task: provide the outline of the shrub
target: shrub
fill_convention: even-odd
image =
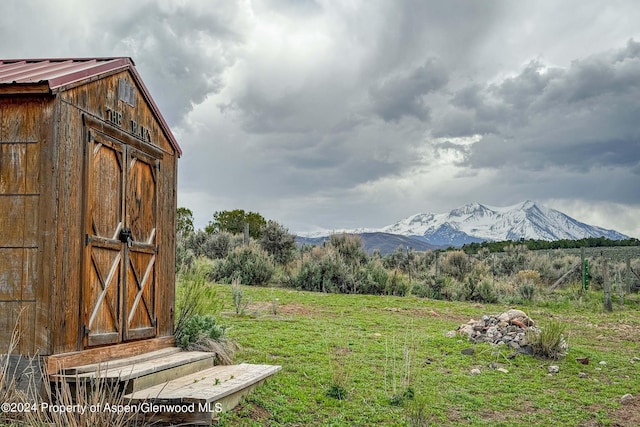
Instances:
[[[184,349],[190,349],[193,345],[206,339],[210,339],[215,341],[219,341],[224,336],[226,328],[218,324],[215,317],[211,315],[203,315],[197,314],[187,318],[179,331],[176,331],[176,342],[178,346]]]
[[[557,320],[551,320],[539,327],[531,327],[526,330],[525,335],[526,343],[532,348],[534,356],[550,359],[557,359],[565,356],[568,350],[568,346],[563,335],[566,328],[565,324]]]
[[[459,250],[457,251],[451,251],[446,253],[442,263],[442,272],[455,278],[461,281],[471,271],[472,267],[469,257],[465,252]]]
[[[330,237],[329,243],[338,253],[342,258],[346,264],[353,267],[358,266],[366,262],[367,257],[362,246],[362,238],[358,235],[342,233],[343,234],[332,234]]]
[[[236,248],[232,251],[223,259],[218,261],[214,264],[209,272],[208,276],[210,280],[226,283],[229,283],[236,279],[242,284],[249,285],[263,285],[269,282],[273,275],[275,270],[270,256],[258,246],[252,244]]]
[[[492,282],[488,279],[482,279],[476,287],[475,292],[472,296],[472,300],[480,302],[489,303],[495,303],[499,301],[499,296]]]
[[[379,259],[372,259],[364,266],[359,270],[356,277],[358,293],[367,294],[384,294],[387,288],[390,280],[390,275],[387,269],[385,269],[382,263]]]
[[[535,287],[533,284],[529,283],[522,283],[518,288],[518,293],[520,297],[523,301],[529,302],[533,301],[535,294]]]
[[[295,287],[303,290],[342,293],[352,293],[357,291],[356,281],[351,272],[351,270],[344,260],[332,247],[327,248],[317,248],[318,250],[312,251],[310,257],[303,262],[297,275],[293,280]]]
[[[295,236],[289,233],[287,229],[275,221],[269,220],[262,231],[262,235],[259,240],[259,244],[266,252],[272,256],[275,262],[281,265],[285,265],[294,259],[296,245],[295,242]]]
[[[519,270],[516,276],[516,282],[519,284],[530,284],[535,285],[540,283],[541,275],[538,271],[534,270]]]
[[[400,296],[404,296],[408,294],[411,288],[411,284],[407,277],[403,274],[397,271],[395,271],[390,277],[386,287],[385,292],[388,295]]]

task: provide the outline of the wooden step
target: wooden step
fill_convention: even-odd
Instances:
[[[65,381],[70,383],[90,380],[98,377],[110,383],[118,383],[124,393],[130,393],[213,367],[215,354],[206,352],[190,351],[169,351],[165,349],[152,354],[148,353],[134,357],[106,362],[102,364],[85,365],[77,367],[70,367],[65,369],[64,373],[51,376],[52,380]]]
[[[159,405],[153,412],[150,421],[188,423],[185,425],[210,425],[212,418],[221,412],[229,410],[236,406],[244,397],[259,385],[267,378],[280,370],[281,366],[247,364],[243,363],[238,365],[222,366],[217,366],[125,395],[125,399],[130,399],[132,405],[147,403]]]
[[[139,355],[111,360],[103,362],[65,368],[62,370],[61,374],[67,375],[71,375],[94,372],[101,370],[118,368],[141,363],[164,356],[177,353],[183,351],[179,348],[173,347],[153,351]]]

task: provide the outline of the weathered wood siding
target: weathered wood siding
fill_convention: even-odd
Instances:
[[[50,98],[19,97],[15,98],[0,98],[0,352],[6,352],[9,348],[14,330],[19,334],[19,344],[14,353],[33,354],[48,346],[48,328],[37,324],[36,318],[43,317],[42,309],[48,312],[45,302],[47,292],[41,280],[41,255],[44,248],[42,236],[45,225],[42,220],[41,205],[46,205],[47,188],[42,185],[48,181],[42,177],[42,165],[48,161],[46,150],[51,140],[50,121],[53,104]]]

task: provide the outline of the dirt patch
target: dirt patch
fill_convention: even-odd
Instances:
[[[317,312],[313,307],[292,303],[282,305],[271,302],[257,302],[249,304],[246,310],[247,314],[253,315],[289,316],[310,316]]]
[[[640,426],[640,396],[636,396],[631,400],[620,406],[619,408],[608,414],[612,422],[611,427],[635,427]],[[580,424],[578,427],[600,427],[602,424],[597,419],[593,419]]]
[[[441,311],[431,308],[427,307],[421,308],[406,308],[390,307],[386,307],[382,309],[383,311],[396,312],[404,314],[409,314],[413,317],[420,317],[440,319],[450,321],[457,323],[468,321],[469,317],[467,315],[463,315],[447,312],[449,311]]]

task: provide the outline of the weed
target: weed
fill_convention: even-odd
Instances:
[[[231,286],[233,304],[237,315],[246,315],[246,309],[250,303],[250,299],[245,297],[244,292],[242,288],[239,283],[239,279],[234,279]]]
[[[551,320],[540,327],[531,327],[527,329],[525,336],[527,344],[531,346],[534,355],[544,358],[551,359],[557,359],[565,356],[568,350],[568,346],[563,335],[566,328],[565,324],[557,320]]]

